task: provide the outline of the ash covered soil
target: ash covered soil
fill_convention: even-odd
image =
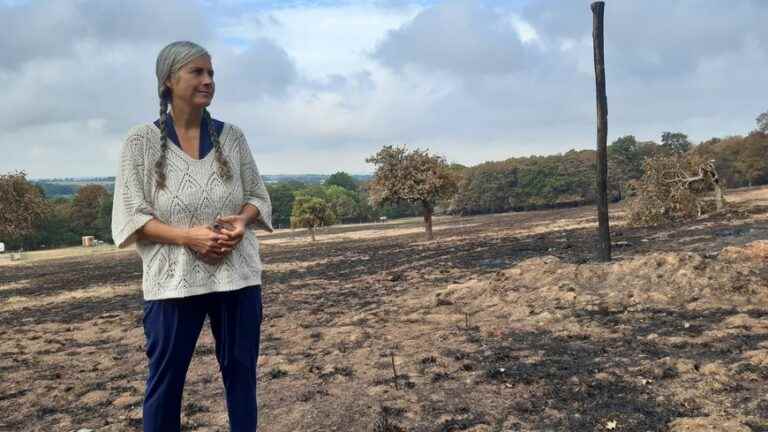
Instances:
[[[486,431],[768,431],[768,235],[768,188],[732,192],[733,209],[685,224],[661,228],[626,228],[622,206],[612,208],[614,261],[606,264],[593,262],[596,220],[593,207],[435,220],[435,241],[425,242],[418,220],[326,228],[313,245],[305,236],[284,232],[261,236],[265,266],[259,388],[260,430],[265,432],[326,431],[428,432]],[[141,431],[141,404],[147,371],[142,323],[141,264],[134,251],[0,265],[0,431]],[[228,431],[223,389],[207,323],[190,366],[183,404],[183,429],[191,431]]]

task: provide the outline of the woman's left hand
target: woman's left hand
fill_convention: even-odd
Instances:
[[[247,222],[245,215],[232,215],[230,216],[217,217],[216,223],[225,224],[218,232],[227,236],[228,240],[219,240],[219,245],[233,250],[241,241],[245,233]]]

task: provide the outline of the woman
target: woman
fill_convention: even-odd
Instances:
[[[161,115],[156,122],[134,127],[123,144],[118,175],[116,179],[112,220],[113,239],[120,249],[134,243],[143,261],[144,324],[149,370],[143,407],[144,430],[148,432],[179,432],[182,394],[187,370],[205,318],[209,316],[216,347],[216,355],[224,382],[231,431],[253,431],[257,428],[256,371],[262,315],[260,246],[251,227],[259,224],[271,231],[271,203],[243,133],[235,126],[212,119],[206,108],[211,102],[215,91],[211,58],[205,49],[191,42],[174,42],[162,49],[157,58],[156,68]]]

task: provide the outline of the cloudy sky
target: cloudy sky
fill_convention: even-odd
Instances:
[[[198,0],[134,1],[68,0],[46,1],[0,0],[0,173],[23,169],[33,178],[114,175],[120,144],[130,126],[156,119],[158,108],[154,67],[157,52],[171,40],[195,40],[212,52],[218,92],[210,109],[215,117],[241,126],[263,174],[372,172],[363,159],[388,144],[427,148],[451,161],[469,165],[521,155],[547,154],[594,147],[595,107],[589,0],[312,0]],[[609,141],[626,134],[657,141],[662,131],[683,131],[695,141],[750,132],[757,115],[768,109],[768,0],[608,0],[606,6],[606,62],[609,108]]]

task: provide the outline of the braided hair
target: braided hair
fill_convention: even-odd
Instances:
[[[154,165],[154,171],[156,179],[156,187],[163,190],[166,186],[166,175],[168,140],[167,134],[168,120],[168,107],[171,100],[171,89],[164,83],[190,61],[204,55],[211,56],[204,48],[192,42],[186,41],[177,41],[168,45],[161,50],[156,61],[156,74],[158,82],[158,91],[160,111],[161,153]],[[206,121],[211,141],[214,145],[215,157],[217,164],[217,174],[226,181],[231,180],[232,176],[230,165],[224,154],[218,135],[215,130],[212,119],[207,109],[204,109],[202,121]]]
[[[159,189],[164,189],[166,185],[166,172],[165,172],[167,157],[168,140],[167,133],[167,121],[170,92],[167,86],[160,98],[160,117],[159,126],[161,135],[160,139],[161,145],[161,155],[155,163],[154,165],[154,169],[156,180],[156,187]]]
[[[215,130],[212,118],[207,109],[204,109],[203,114],[203,121],[207,122],[207,125],[211,143],[213,143],[215,155],[214,154],[217,165],[217,174],[226,181],[232,180],[232,174],[229,162],[224,154],[219,137]]]

